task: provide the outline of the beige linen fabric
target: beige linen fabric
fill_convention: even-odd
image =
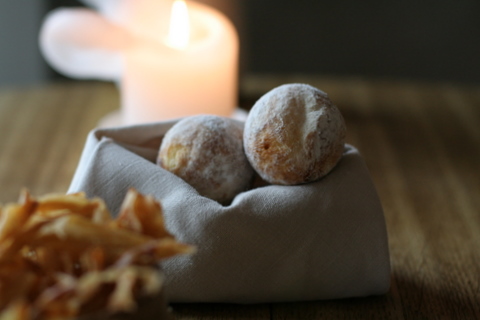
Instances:
[[[154,195],[162,204],[168,229],[180,240],[197,246],[199,251],[195,255],[178,257],[164,262],[167,295],[170,302],[214,302],[255,303],[330,299],[385,294],[390,286],[390,268],[387,235],[382,208],[365,163],[356,149],[347,145],[342,159],[331,173],[319,181],[299,186],[267,186],[240,193],[229,206],[223,206],[198,194],[194,189],[181,179],[154,164],[161,138],[174,122],[161,123],[118,128],[93,130],[89,135],[69,192],[84,191],[89,195],[103,198],[112,212],[117,212],[128,188],[133,187],[142,193]]]

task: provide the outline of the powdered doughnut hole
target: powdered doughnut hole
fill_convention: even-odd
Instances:
[[[286,84],[269,91],[255,103],[246,120],[244,132],[244,148],[249,162],[262,178],[272,184],[293,185],[316,181],[330,172],[343,155],[346,132],[344,120],[339,110],[324,92],[314,87],[304,84]]]
[[[228,203],[239,193],[247,189],[250,185],[254,172],[245,155],[243,148],[243,129],[241,125],[230,119],[211,115],[199,115],[185,118],[176,123],[166,134],[161,144],[157,160],[157,164],[181,178],[195,188],[199,194],[224,204]]]

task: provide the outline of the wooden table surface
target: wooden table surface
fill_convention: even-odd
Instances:
[[[251,77],[242,82],[242,106],[248,108],[262,94],[277,85],[290,82],[307,82],[327,92],[343,113],[348,127],[348,142],[356,146],[364,156],[378,190],[384,208],[389,236],[392,270],[392,284],[390,292],[384,296],[339,300],[255,305],[191,304],[173,306],[176,319],[421,319],[480,319],[480,86],[469,86],[355,79],[323,79],[299,77]],[[22,88],[0,88],[0,203],[16,201],[20,189],[25,186],[35,195],[66,191],[75,169],[88,132],[95,127],[100,119],[119,105],[118,93],[112,85],[93,82],[73,82]]]

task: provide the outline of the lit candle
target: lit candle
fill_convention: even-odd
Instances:
[[[60,72],[72,77],[87,79],[113,80],[119,84],[121,100],[120,117],[115,120],[117,124],[135,124],[165,120],[203,113],[225,116],[232,116],[236,108],[237,97],[238,37],[232,24],[224,15],[214,9],[202,4],[193,2],[186,3],[176,0],[173,5],[169,25],[163,21],[171,12],[157,12],[153,8],[165,8],[169,1],[161,0],[128,0],[104,2],[90,0],[89,3],[96,5],[100,13],[87,9],[60,9],[48,15],[41,30],[40,46],[47,61]],[[153,22],[157,16],[160,23]]]
[[[124,123],[131,124],[176,118],[202,113],[231,116],[235,110],[237,89],[238,40],[235,30],[229,21],[218,12],[206,6],[190,2],[188,13],[184,1],[177,1],[172,8],[172,15],[168,37],[162,41],[140,41],[129,47],[125,54],[125,68],[121,82],[122,102],[122,119]]]

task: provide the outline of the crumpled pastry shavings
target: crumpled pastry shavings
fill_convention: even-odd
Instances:
[[[112,314],[123,312],[135,312],[142,297],[160,295],[163,285],[163,275],[158,265],[159,261],[179,254],[193,253],[194,247],[179,242],[165,229],[161,205],[153,197],[142,195],[132,189],[127,193],[118,217],[113,219],[102,199],[88,199],[84,193],[66,195],[52,194],[37,198],[32,197],[27,191],[22,191],[19,202],[0,207],[0,320],[13,319],[70,319],[102,311]]]

